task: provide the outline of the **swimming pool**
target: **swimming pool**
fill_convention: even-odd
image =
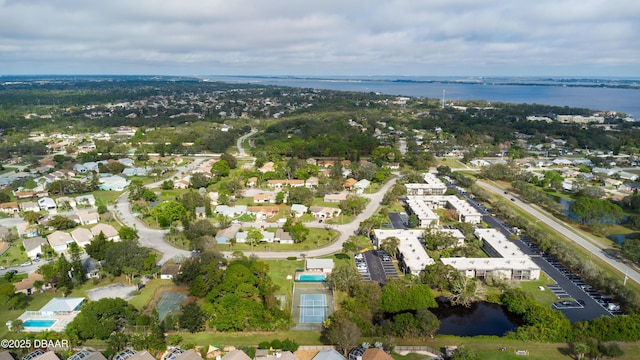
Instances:
[[[49,328],[53,326],[56,322],[58,320],[44,319],[29,319],[25,321],[24,320],[23,326],[26,328]]]
[[[301,274],[298,279],[299,281],[308,282],[322,282],[326,281],[326,276],[323,274]]]

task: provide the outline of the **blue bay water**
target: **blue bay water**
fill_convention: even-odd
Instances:
[[[636,88],[619,88],[595,86],[587,87],[575,86],[576,83],[565,86],[556,82],[532,79],[468,82],[458,83],[454,80],[427,80],[415,77],[415,81],[406,81],[414,78],[402,78],[403,82],[383,79],[341,78],[334,79],[324,78],[270,77],[213,76],[207,79],[235,83],[246,83],[334,90],[364,92],[376,92],[391,95],[434,98],[442,99],[444,89],[446,101],[469,100],[485,100],[499,102],[539,104],[586,108],[597,110],[622,112],[640,119],[640,87],[635,83]],[[519,85],[518,81],[526,84]]]

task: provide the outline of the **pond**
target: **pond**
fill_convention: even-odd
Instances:
[[[620,234],[612,234],[607,236],[607,238],[615,242],[619,245],[623,245],[621,244],[627,239],[640,239],[640,233],[636,232],[632,233]]]
[[[492,303],[482,302],[475,302],[470,307],[458,306],[452,306],[446,298],[441,297],[437,299],[439,307],[436,309],[431,309],[441,322],[437,334],[463,336],[471,336],[486,335],[501,336],[510,331],[514,331],[522,322],[521,318],[515,315],[509,313],[500,305]]]

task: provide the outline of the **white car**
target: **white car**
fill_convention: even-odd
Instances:
[[[32,262],[31,261],[28,261],[23,263],[19,266],[24,267],[32,265]]]

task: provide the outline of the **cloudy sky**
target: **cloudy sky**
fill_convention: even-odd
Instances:
[[[640,0],[275,0],[0,0],[0,74],[153,74],[176,75],[470,75],[482,76],[503,75],[536,76],[640,76]]]

